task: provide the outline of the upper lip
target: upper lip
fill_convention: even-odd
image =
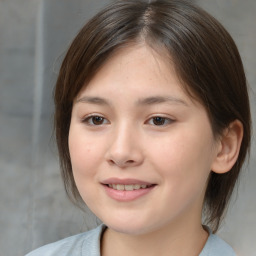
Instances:
[[[114,178],[109,178],[105,180],[104,180],[100,183],[105,184],[115,184],[132,185],[136,184],[143,185],[153,185],[153,183],[148,182],[136,179],[123,179],[112,177]]]

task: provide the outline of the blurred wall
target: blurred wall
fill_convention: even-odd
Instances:
[[[109,1],[69,0],[0,0],[0,175],[0,227],[1,231],[0,240],[0,255],[8,256],[23,255],[27,252],[41,245],[87,230],[96,226],[96,219],[89,211],[85,214],[73,206],[66,198],[59,173],[56,150],[52,138],[52,91],[60,63],[66,50],[72,39],[84,22]],[[222,22],[236,41],[244,62],[250,89],[252,111],[255,125],[256,107],[256,15],[256,0],[198,0],[197,2]],[[238,196],[234,198],[219,234],[227,241],[242,255],[251,255],[255,252],[256,208],[255,202],[256,190],[255,182],[256,178],[256,146],[255,137],[253,141],[251,158],[248,166],[244,171],[241,178]]]
[[[37,0],[1,0],[0,3],[0,207],[0,255],[23,255],[26,250],[32,246],[28,242],[28,231],[31,224],[29,215],[31,204],[31,196],[30,192],[31,176],[33,172],[29,165],[29,160],[31,156],[31,141],[34,83],[34,66],[36,19],[38,4]]]

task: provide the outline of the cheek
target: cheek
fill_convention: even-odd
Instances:
[[[96,141],[95,141],[89,136],[84,136],[84,134],[79,127],[71,127],[69,137],[69,148],[71,160],[73,174],[76,185],[79,192],[84,201],[88,206],[91,205],[91,202],[95,195],[91,194],[94,190],[96,179],[96,171],[100,163],[101,156],[99,153],[99,146]]]
[[[210,172],[212,157],[212,138],[210,134],[203,135],[199,132],[195,133],[191,131],[185,131],[165,139],[160,143],[155,143],[152,148],[151,155],[152,162],[155,166],[155,169],[159,171],[159,173],[162,177],[164,182],[168,182],[168,186],[174,189],[182,189],[182,187],[188,189],[193,189],[197,187],[204,187],[205,183]]]
[[[96,152],[99,152],[99,148],[96,142],[92,140],[89,136],[82,136],[83,132],[78,129],[76,129],[71,126],[70,132],[69,135],[69,148],[72,166],[73,172],[75,179],[78,177],[82,179],[85,177],[92,175],[93,172],[95,168],[95,164],[99,161],[99,154]]]

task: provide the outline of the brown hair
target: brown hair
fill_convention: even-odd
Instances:
[[[244,132],[242,143],[238,159],[232,169],[224,174],[218,174],[211,172],[205,196],[204,205],[206,217],[206,222],[215,232],[218,228],[237,180],[240,171],[250,145],[251,121],[248,95],[245,75],[240,55],[232,38],[219,22],[206,12],[189,1],[183,0],[168,0],[150,1],[127,0],[125,1],[117,1],[108,6],[90,20],[77,35],[70,47],[65,57],[60,70],[55,91],[55,128],[61,168],[67,194],[75,202],[81,202],[81,198],[75,184],[73,176],[68,145],[68,137],[73,101],[83,86],[88,83],[97,71],[117,49],[131,43],[143,41],[155,49],[163,49],[167,51],[187,92],[203,104],[208,112],[214,135],[218,136],[235,119],[242,121]]]

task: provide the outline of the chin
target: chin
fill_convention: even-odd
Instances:
[[[134,221],[134,218],[133,220],[125,221],[115,221],[117,220],[107,221],[106,219],[105,223],[103,220],[103,223],[107,225],[110,229],[115,231],[116,232],[125,234],[130,235],[141,235],[152,232],[154,229],[155,228],[147,223],[150,223]]]
[[[119,226],[115,224],[116,225],[108,225],[108,227],[116,232],[128,235],[142,235],[146,233],[147,233],[147,231],[139,227],[135,227],[128,225],[126,226],[122,225],[124,226]]]

